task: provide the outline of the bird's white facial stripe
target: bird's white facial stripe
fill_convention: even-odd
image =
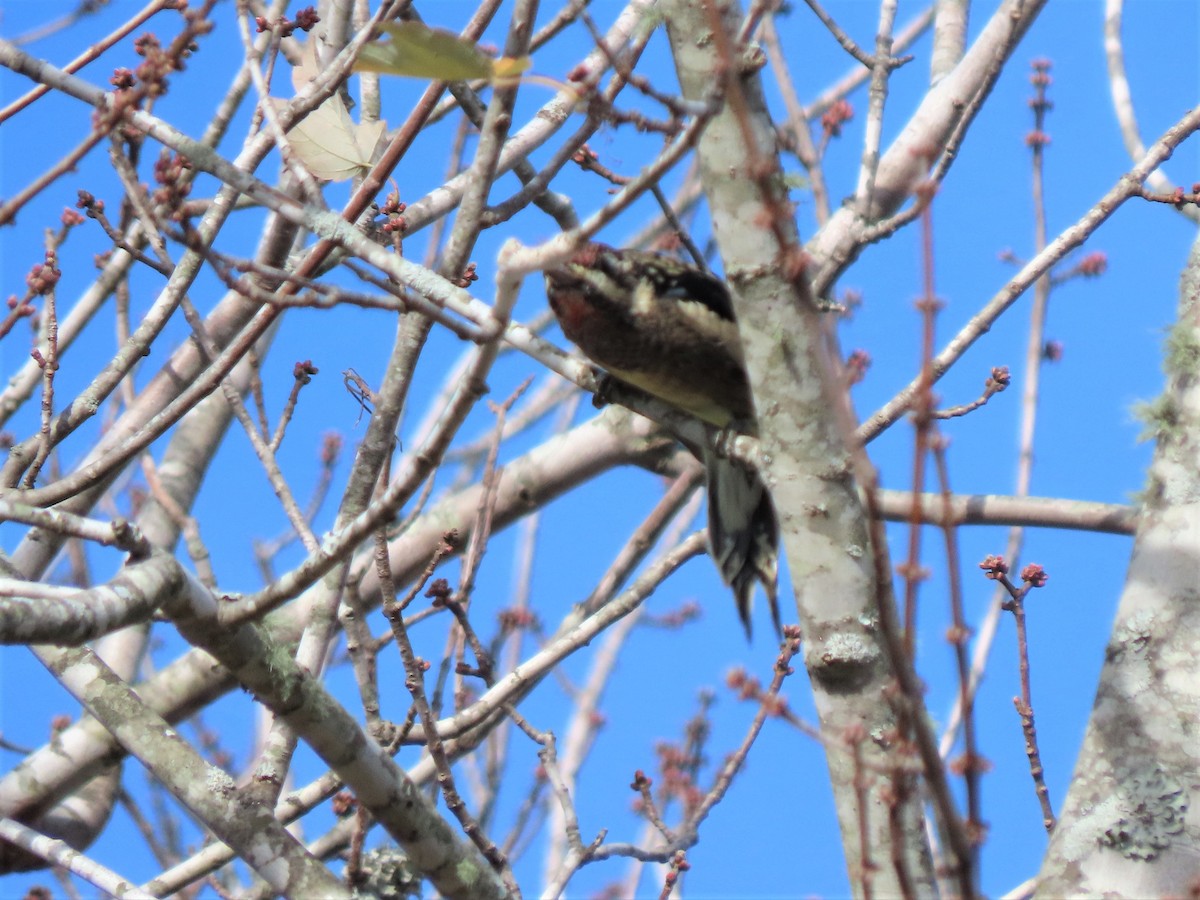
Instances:
[[[666,312],[680,316],[705,339],[726,347],[740,359],[742,354],[739,335],[736,325],[699,301],[683,299],[665,299],[658,295],[650,280],[640,280],[635,287],[632,305],[634,316],[645,321],[655,321]]]
[[[589,285],[592,290],[602,296],[620,296],[620,287],[614,282],[612,278],[602,271],[574,266],[570,270],[583,283]]]
[[[741,354],[740,340],[736,324],[724,318],[703,303],[693,300],[677,301],[677,310],[685,318],[702,334],[708,339],[727,347],[740,358]]]
[[[657,304],[661,302],[656,295],[653,285],[647,280],[639,280],[633,293],[632,304],[633,316],[644,321],[654,321],[661,311],[656,309]]]

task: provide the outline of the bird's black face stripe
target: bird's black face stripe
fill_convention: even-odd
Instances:
[[[639,281],[648,280],[654,288],[654,294],[665,299],[683,299],[697,302],[711,310],[723,319],[733,322],[735,318],[732,302],[726,285],[714,276],[680,262],[653,254],[634,251],[615,251],[604,247],[595,257],[593,267],[631,294]]]
[[[594,264],[595,268],[609,278],[625,292],[631,293],[634,289],[639,278],[643,273],[635,273],[614,251],[608,250],[598,254]]]
[[[731,298],[725,285],[717,279],[702,272],[692,270],[682,272],[668,278],[668,283],[659,289],[660,294],[667,297],[697,301],[727,321],[735,321]]]

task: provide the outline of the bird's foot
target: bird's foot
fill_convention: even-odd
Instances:
[[[760,468],[761,462],[757,455],[756,441],[748,434],[747,430],[736,424],[717,429],[712,432],[712,452],[716,457],[734,462],[747,469],[755,471]]]
[[[612,395],[616,387],[616,381],[611,375],[598,369],[594,369],[597,382],[597,387],[592,399],[592,403],[595,408],[601,409],[608,405],[612,402]]]

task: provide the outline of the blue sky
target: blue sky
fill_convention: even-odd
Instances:
[[[1022,42],[969,136],[934,208],[937,292],[948,303],[938,322],[939,346],[1003,285],[1014,269],[997,258],[1006,247],[1023,259],[1031,254],[1029,62],[1042,56],[1053,61],[1046,176],[1050,236],[1079,218],[1129,167],[1109,101],[1102,51],[1102,4],[1089,0],[1051,3]],[[1064,343],[1064,359],[1043,371],[1033,494],[1124,504],[1141,487],[1150,453],[1130,406],[1161,391],[1161,338],[1174,317],[1177,282],[1195,228],[1168,208],[1131,201],[1084,248],[1108,253],[1106,275],[1057,288],[1051,301],[1048,336]],[[757,640],[748,646],[710,562],[698,558],[650,598],[650,612],[662,613],[695,598],[705,610],[700,621],[679,632],[640,628],[625,648],[604,705],[608,720],[584,769],[577,801],[585,840],[607,827],[610,840],[633,840],[640,831],[628,786],[635,768],[653,772],[655,741],[680,739],[703,686],[717,691],[708,759],[715,765],[739,743],[752,711],[722,686],[726,671],[740,664],[767,680],[775,652],[760,608]],[[734,788],[706,823],[689,857],[688,896],[842,895],[848,890],[819,746],[771,721]],[[1043,563],[1052,580],[1031,598],[1030,618],[1034,700],[1051,798],[1060,808],[1087,717],[1130,546],[1127,537],[1029,530],[1023,560]],[[365,431],[337,373],[350,366],[378,385],[393,324],[385,312],[289,312],[266,369],[268,407],[279,410],[296,359],[312,359],[322,372],[306,390],[280,459],[302,496],[315,475],[321,433],[338,429],[351,446]],[[982,783],[990,834],[983,855],[983,889],[995,895],[1035,873],[1046,841],[1011,700],[1017,691],[1013,626],[1005,620],[977,706],[981,749],[995,766]],[[629,532],[659,498],[661,481],[645,472],[615,471],[545,510],[533,585],[534,606],[549,624],[588,593]],[[910,380],[918,365],[920,249],[915,229],[868,249],[837,286],[861,290],[865,304],[840,335],[844,349],[868,349],[875,363],[853,398],[865,417]],[[966,493],[1008,493],[1013,485],[1021,371],[1029,304],[1027,296],[937,386],[947,405],[969,401],[994,364],[1013,367],[1014,387],[976,414],[946,424],[953,488]],[[1200,23],[1196,7],[1184,0],[1143,0],[1126,10],[1126,60],[1144,141],[1148,144],[1196,102],[1200,71],[1190,50]],[[279,535],[286,522],[243,436],[233,431],[195,510],[224,590],[252,590],[260,585],[249,542]],[[0,196],[8,196],[86,132],[90,110],[73,101],[49,96],[0,130]],[[72,703],[25,651],[0,651],[0,725],[7,740],[33,747],[46,740],[47,710],[72,712]],[[239,49],[231,4],[221,4],[219,26],[157,112],[196,136],[228,81]],[[41,256],[41,234],[84,186],[101,196],[107,162],[101,152],[22,212],[18,227],[0,230],[5,294],[22,291],[24,274]],[[931,717],[942,720],[956,688],[943,635],[947,618],[940,536],[931,530],[923,543],[933,576],[924,589],[919,650]],[[851,61],[801,6],[782,27],[785,45],[805,61],[795,66],[801,98],[808,100],[851,67]],[[972,567],[982,556],[1004,550],[1003,528],[964,528],[960,532],[968,616],[979,616],[990,598],[990,586]],[[404,198],[415,199],[443,178],[450,131],[446,125],[425,137],[401,169]],[[60,64],[131,13],[135,5],[119,1],[95,16],[28,49]],[[827,173],[833,204],[854,191],[866,99],[853,96],[857,115],[829,151]],[[918,58],[894,77],[885,122],[885,145],[904,125],[928,79],[928,39],[911,49]],[[532,243],[554,234],[554,223],[534,212],[484,235],[474,255],[483,273],[473,293],[490,300],[491,259],[508,236]],[[497,535],[486,558],[476,602],[484,610],[504,607],[515,573],[513,532]],[[133,879],[156,872],[120,811],[115,826],[88,851]],[[113,345],[111,319],[90,329],[59,377],[62,397],[85,385]],[[455,338],[437,332],[414,388],[405,427],[415,429],[439,383],[441,365],[465,350]],[[902,422],[870,448],[886,487],[905,488],[911,475],[912,430]],[[84,227],[65,246],[60,302],[72,301],[91,276],[91,255],[105,246],[98,229]],[[232,695],[204,716],[241,762],[249,751],[247,699]],[[656,145],[623,132],[602,132],[591,144],[606,165],[632,175]],[[0,34],[11,38],[71,5],[8,0],[1,9]],[[522,708],[539,728],[564,728],[569,703],[549,681]],[[503,786],[501,823],[524,795],[536,761],[531,745],[515,743],[511,781]],[[860,43],[871,44],[877,4],[831,1],[828,8]],[[538,368],[531,360],[510,353],[489,380],[497,401]],[[571,193],[584,216],[607,198],[597,181],[569,171],[555,188]],[[626,871],[622,862],[586,867],[572,883],[572,896],[588,896]],[[422,84],[396,81],[385,85],[385,114],[394,126]],[[534,56],[535,71],[560,78],[580,52],[580,43]],[[1200,176],[1194,138],[1165,167],[1174,180],[1188,186]],[[19,330],[0,344],[0,371],[6,379],[23,363],[28,346]],[[642,203],[601,236],[619,245],[654,212]],[[470,6],[452,1],[423,8],[430,23],[458,28]],[[516,867],[527,897],[540,886],[541,857],[536,846]],[[642,60],[647,76],[670,78],[665,42],[659,40]],[[539,281],[528,281],[516,316],[529,319],[545,306]],[[814,720],[802,671],[785,688],[794,709]],[[142,382],[187,331],[181,320],[154,349]],[[161,283],[159,276],[138,276],[133,309],[145,310]],[[549,94],[534,86],[524,90],[515,121],[523,122]],[[249,253],[255,226],[226,230],[227,249]],[[198,282],[192,297],[203,311],[222,293],[213,279]],[[5,878],[0,895],[52,880],[43,873]],[[548,424],[504,448],[509,459],[548,437]],[[126,55],[85,69],[84,77],[101,84]],[[94,428],[63,447],[65,466],[78,461]],[[27,89],[24,80],[0,71],[4,101]],[[21,439],[37,424],[32,410],[7,426]],[[804,237],[815,227],[805,195],[796,193]],[[173,658],[178,642],[164,629],[157,664]],[[311,754],[299,754],[301,782],[321,772]],[[117,557],[95,554],[95,577],[109,577]],[[592,7],[603,28],[620,7],[604,1]],[[481,410],[462,436],[485,433],[491,421]],[[144,777],[130,764],[126,784],[144,798]],[[20,532],[4,526],[0,544],[11,551]],[[350,697],[349,673],[342,671],[331,682]],[[586,673],[587,657],[566,666],[572,678]],[[405,246],[420,259],[427,232]],[[301,557],[289,551],[277,563],[281,572]],[[891,528],[897,562],[904,532]],[[438,653],[440,636],[429,635],[428,653]],[[223,148],[233,153],[245,126]],[[330,526],[332,503],[316,525]],[[502,179],[493,200],[516,182]],[[901,23],[917,8],[901,3]],[[333,186],[331,206],[345,195]]]

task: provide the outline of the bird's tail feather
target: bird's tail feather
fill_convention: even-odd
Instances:
[[[776,634],[781,636],[781,625],[776,592],[778,563],[778,524],[769,494],[758,473],[724,457],[708,452],[705,460],[707,476],[709,541],[712,555],[724,580],[733,590],[739,615],[749,638],[751,633],[751,608],[755,584],[761,582],[767,597]]]

